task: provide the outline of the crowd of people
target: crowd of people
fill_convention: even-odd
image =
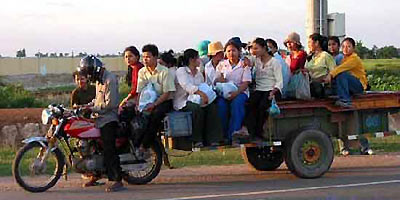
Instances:
[[[141,97],[141,93],[150,82],[158,96],[155,101],[146,105],[144,109],[149,115],[149,124],[140,144],[139,150],[146,152],[156,137],[162,120],[171,110],[192,112],[193,126],[192,141],[194,147],[215,146],[222,144],[236,144],[243,137],[255,140],[263,140],[263,128],[268,115],[268,110],[273,100],[278,101],[287,98],[292,98],[287,94],[292,75],[301,74],[309,76],[310,92],[312,98],[327,98],[332,95],[337,97],[335,105],[346,108],[352,107],[351,99],[352,95],[359,94],[366,90],[368,85],[365,70],[360,58],[355,52],[355,41],[351,38],[345,38],[342,42],[336,37],[326,37],[319,34],[313,34],[309,36],[308,44],[309,54],[305,51],[298,33],[290,33],[282,43],[289,50],[289,55],[280,55],[278,43],[272,39],[257,38],[249,43],[243,43],[238,36],[230,39],[223,45],[221,41],[203,41],[199,44],[197,49],[186,49],[180,57],[176,58],[172,50],[160,54],[156,45],[150,44],[143,46],[141,54],[135,46],[127,47],[124,52],[124,58],[128,68],[127,82],[131,87],[131,92],[114,109],[116,100],[112,100],[113,108],[109,106],[111,96],[110,88],[116,88],[115,83],[112,87],[101,78],[97,79],[98,84],[96,89],[87,85],[85,70],[73,74],[79,87],[73,92],[71,104],[86,104],[95,93],[100,110],[107,107],[107,112],[99,112],[102,116],[129,103],[137,105]],[[227,95],[220,95],[213,100],[201,89],[201,85],[205,84],[214,89],[220,83],[232,83],[238,88]],[[109,135],[116,119],[112,114],[99,119],[108,119],[98,127]],[[199,95],[201,104],[189,100],[192,95]],[[120,175],[112,170],[110,176],[120,182]],[[110,160],[115,160],[109,155]],[[115,165],[110,163],[110,168]],[[116,151],[111,148],[110,152]]]

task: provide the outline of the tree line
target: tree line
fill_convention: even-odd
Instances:
[[[74,52],[68,53],[54,53],[56,52],[50,53],[47,52],[47,53],[38,52],[33,55],[38,58],[53,58],[74,57],[83,57],[88,55],[88,53],[84,52],[79,52],[79,53],[75,55]],[[21,49],[16,52],[16,57],[18,58],[22,58],[26,57],[26,52],[25,48]],[[120,53],[119,51],[118,54],[103,54],[105,55],[98,54],[95,56],[104,58],[105,57],[118,57],[122,55],[121,51]],[[0,56],[1,58],[1,54]]]
[[[356,42],[356,51],[359,56],[363,59],[385,59],[400,58],[400,48],[396,48],[396,47],[392,45],[390,46],[386,46],[379,48],[375,45],[370,49],[368,47],[364,46],[363,42],[361,40]],[[81,52],[74,56],[74,52],[68,53],[45,53],[37,52],[36,54],[35,52],[35,57],[41,58],[45,58],[49,57],[51,58],[74,57],[83,57],[87,55],[89,55],[85,52]],[[19,50],[15,53],[17,58],[21,58],[26,57],[26,51],[24,47],[23,49]],[[98,54],[95,56],[100,57],[118,57],[122,55],[119,51],[118,54],[106,54],[102,55]]]
[[[379,48],[375,45],[370,49],[367,47],[365,47],[362,41],[358,41],[357,40],[355,49],[358,55],[363,59],[385,59],[400,58],[400,49],[392,45],[390,46],[385,46],[381,48]]]

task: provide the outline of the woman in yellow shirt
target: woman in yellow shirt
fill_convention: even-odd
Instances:
[[[322,98],[322,97],[326,96],[324,80],[327,75],[333,70],[336,65],[334,58],[327,52],[328,48],[327,38],[317,33],[310,35],[308,45],[311,52],[311,59],[307,62],[305,67],[305,71],[309,72],[311,79],[311,83],[310,88],[311,92],[311,96],[318,98]]]
[[[355,52],[355,43],[354,39],[350,38],[345,38],[342,43],[342,49],[344,56],[344,58],[341,65],[330,71],[329,75],[325,78],[325,82],[330,82],[333,80],[334,89],[339,97],[339,101],[336,101],[335,105],[343,107],[352,107],[351,100],[351,95],[357,94],[361,94],[367,87],[367,79],[365,69],[359,56]]]

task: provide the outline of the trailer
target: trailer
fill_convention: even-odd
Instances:
[[[400,135],[400,132],[389,132],[389,124],[388,115],[400,112],[400,92],[369,92],[353,97],[353,108],[343,108],[334,105],[336,98],[331,98],[305,101],[301,100],[285,101],[277,102],[282,113],[275,117],[268,117],[264,129],[264,141],[243,141],[241,146],[243,159],[254,169],[262,171],[276,170],[284,162],[292,173],[301,178],[318,178],[329,170],[334,159],[334,147],[333,138],[337,138],[344,142],[344,146],[357,145],[365,140],[365,136],[372,135],[378,137],[382,137],[390,135]],[[166,125],[162,136],[166,151],[173,149],[196,151],[211,150],[215,148],[210,148],[195,149],[191,148],[190,136],[181,136],[192,131],[190,113],[176,113],[168,116],[165,120]],[[221,146],[216,148],[232,148],[231,146]]]

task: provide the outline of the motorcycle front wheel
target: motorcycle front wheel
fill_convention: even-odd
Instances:
[[[18,185],[19,185],[26,190],[34,193],[43,192],[54,186],[57,182],[63,173],[64,159],[63,153],[57,148],[50,152],[46,159],[43,160],[43,156],[47,148],[41,146],[38,142],[33,142],[25,145],[18,151],[15,158],[13,163],[12,170],[13,176]]]

